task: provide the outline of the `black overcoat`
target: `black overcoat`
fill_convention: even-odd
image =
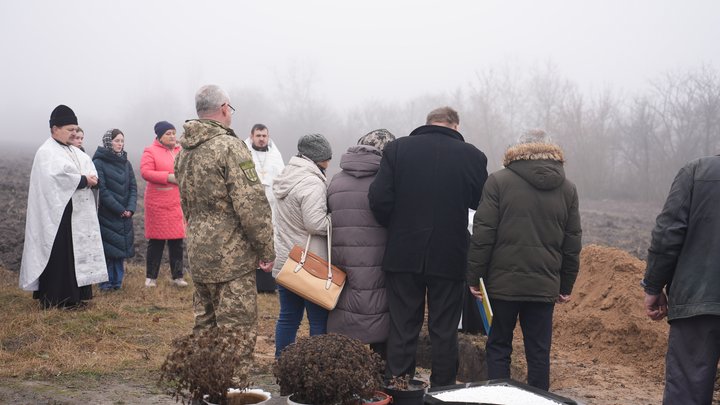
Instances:
[[[458,280],[464,279],[469,239],[468,226],[468,208],[477,209],[483,186],[487,177],[487,158],[480,150],[465,141],[459,132],[443,126],[425,125],[414,130],[409,136],[400,138],[388,144],[385,149],[378,174],[369,190],[369,200],[371,209],[378,222],[388,228],[388,238],[383,263],[383,271],[423,274]]]

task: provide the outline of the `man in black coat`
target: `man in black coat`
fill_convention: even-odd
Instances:
[[[461,313],[469,235],[467,229],[469,208],[477,208],[484,183],[487,177],[487,157],[473,145],[464,142],[463,136],[458,132],[459,118],[457,112],[447,106],[431,111],[427,117],[427,124],[416,129],[407,137],[400,138],[386,146],[378,174],[369,191],[370,206],[377,221],[388,229],[388,238],[383,261],[391,322],[387,346],[387,376],[414,376],[417,341],[424,320],[425,296],[428,301],[428,327],[432,345],[432,363],[431,386],[455,385],[458,360],[457,329]]]

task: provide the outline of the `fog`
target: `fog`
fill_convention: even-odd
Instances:
[[[158,120],[169,120],[179,128],[186,119],[195,118],[193,94],[202,85],[212,83],[228,89],[237,112],[231,125],[242,138],[254,123],[264,122],[287,160],[294,152],[298,136],[317,131],[332,139],[335,159],[362,134],[381,126],[403,136],[423,123],[427,111],[447,103],[461,112],[461,132],[489,156],[492,171],[498,169],[504,148],[526,127],[545,127],[568,153],[569,172],[588,195],[626,196],[624,189],[633,189],[631,197],[654,198],[667,191],[667,183],[683,161],[716,148],[715,140],[693,149],[679,150],[689,127],[666,126],[671,112],[663,107],[671,94],[696,94],[687,83],[706,81],[705,91],[711,99],[718,84],[720,23],[720,1],[629,1],[361,1],[134,1],[31,0],[0,2],[0,114],[3,124],[0,143],[4,148],[35,148],[47,138],[49,113],[58,103],[73,107],[86,134],[86,149],[92,155],[106,129],[116,127],[124,131],[130,160],[137,163],[143,148],[153,140],[152,126]],[[666,136],[657,142],[667,163],[659,172],[653,168],[647,140]],[[709,123],[696,136],[719,129],[720,114],[710,99]],[[623,176],[619,184],[604,184],[597,173]],[[638,192],[643,182],[652,184]],[[648,155],[642,162],[634,155]]]

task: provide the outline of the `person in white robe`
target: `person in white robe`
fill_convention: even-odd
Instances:
[[[30,179],[24,244],[19,284],[23,290],[33,291],[33,298],[38,299],[42,307],[78,308],[84,306],[92,296],[91,285],[108,279],[94,196],[90,188],[98,184],[97,173],[89,156],[71,144],[70,139],[77,133],[77,118],[72,109],[62,104],[53,110],[50,120],[51,137],[44,142],[37,151],[33,163]]]
[[[265,194],[271,208],[273,227],[275,227],[275,218],[276,202],[272,190],[273,181],[277,175],[281,173],[285,166],[282,155],[274,142],[270,139],[269,130],[264,124],[256,124],[251,129],[250,136],[245,140],[246,146],[250,149],[257,174],[264,188]],[[256,272],[256,283],[258,292],[274,292],[276,289],[276,284],[274,279],[270,273],[266,273],[258,269]]]

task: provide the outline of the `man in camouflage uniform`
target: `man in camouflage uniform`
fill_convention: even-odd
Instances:
[[[214,327],[222,327],[249,332],[250,337],[245,348],[237,348],[252,358],[256,337],[257,315],[257,298],[255,286],[255,269],[259,267],[266,271],[271,271],[274,258],[274,248],[270,208],[255,169],[250,151],[229,127],[234,110],[226,92],[217,86],[209,85],[199,89],[195,97],[198,119],[184,123],[184,134],[180,142],[182,149],[175,160],[175,173],[179,186],[183,211],[187,222],[187,241],[189,265],[195,287],[194,300],[195,332]]]

